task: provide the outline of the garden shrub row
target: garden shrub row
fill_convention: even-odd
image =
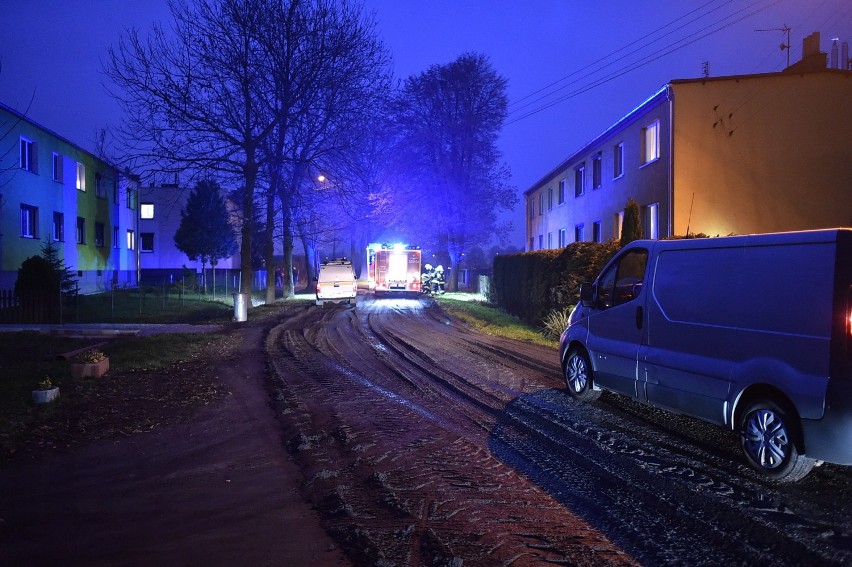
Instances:
[[[562,310],[579,302],[579,287],[582,282],[592,282],[607,261],[622,247],[618,241],[612,240],[605,243],[577,242],[557,250],[545,250],[498,256],[494,259],[493,294],[499,307],[529,324],[539,326],[551,312]]]

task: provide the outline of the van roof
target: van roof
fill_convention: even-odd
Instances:
[[[631,246],[635,245],[647,247],[659,246],[666,249],[689,248],[722,247],[791,244],[818,243],[834,242],[842,238],[852,238],[852,228],[835,228],[833,229],[826,229],[769,233],[715,237],[688,238],[657,240],[637,240],[630,243]]]

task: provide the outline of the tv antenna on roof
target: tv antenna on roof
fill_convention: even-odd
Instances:
[[[771,31],[781,31],[786,33],[786,43],[781,42],[780,47],[781,51],[787,50],[787,67],[791,66],[790,65],[790,36],[791,28],[785,24],[784,24],[783,28],[765,29],[759,29],[754,31],[766,32]]]

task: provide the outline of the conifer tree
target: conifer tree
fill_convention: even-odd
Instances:
[[[642,238],[642,230],[639,205],[634,199],[630,198],[627,202],[625,210],[620,243],[623,246],[635,240]]]

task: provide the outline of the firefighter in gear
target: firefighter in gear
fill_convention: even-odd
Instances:
[[[424,271],[421,277],[421,291],[424,293],[431,293],[431,284],[433,277],[433,267],[429,264],[424,265]]]
[[[439,265],[434,269],[434,274],[431,280],[431,285],[433,294],[444,294],[444,271],[443,266]]]

